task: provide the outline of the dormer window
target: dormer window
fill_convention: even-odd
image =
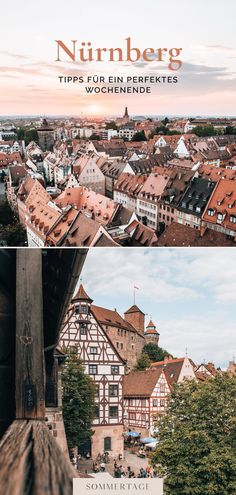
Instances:
[[[230,222],[236,224],[236,215],[230,215]]]
[[[219,221],[222,221],[223,219],[223,214],[222,213],[218,213],[217,217]]]
[[[214,210],[212,209],[208,209],[208,213],[207,211],[208,215],[209,216],[214,216]]]

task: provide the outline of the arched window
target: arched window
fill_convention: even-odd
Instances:
[[[112,450],[111,447],[111,437],[105,437],[104,440],[104,451],[108,451]]]

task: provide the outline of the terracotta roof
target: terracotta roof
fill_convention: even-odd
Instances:
[[[150,397],[160,377],[163,370],[162,369],[151,369],[143,371],[132,371],[124,377],[124,397]]]
[[[84,288],[82,284],[80,284],[79,288],[75,295],[73,296],[72,301],[72,302],[77,301],[87,301],[91,303],[92,303],[93,300],[89,297]]]
[[[119,327],[137,334],[136,330],[133,326],[120,316],[120,315],[116,310],[112,310],[94,305],[93,304],[91,308],[94,314],[94,315],[99,322],[105,325]]]
[[[215,188],[208,203],[203,215],[202,219],[208,223],[217,224],[225,228],[236,231],[236,181],[224,178],[220,179]]]
[[[125,229],[125,233],[126,231],[129,235],[130,233],[130,238],[129,245],[136,246],[152,246],[157,244],[158,239],[156,234],[154,230],[149,227],[144,225],[140,222],[138,220],[133,220]]]
[[[198,171],[199,175],[203,178],[206,178],[210,180],[217,181],[221,178],[227,179],[236,180],[236,170],[234,169],[228,169],[221,167],[217,167],[210,165],[209,165],[204,164],[199,167]]]
[[[80,186],[72,188],[68,188],[61,194],[57,197],[55,203],[61,207],[68,205],[73,205],[79,210],[86,212],[90,215],[94,215],[94,219],[100,223],[106,225],[110,223],[119,207],[119,205],[112,200],[83,186]]]
[[[119,191],[125,193],[129,196],[134,197],[136,198],[141,190],[147,178],[148,177],[140,175],[138,176],[129,173],[125,173],[123,172],[115,183],[114,186],[114,191]]]
[[[201,237],[200,231],[193,228],[189,226],[179,224],[173,221],[165,230],[160,236],[158,240],[158,246],[171,246],[182,247],[197,246],[201,247],[224,246],[235,246],[234,241],[226,238],[226,235],[220,232],[215,231],[211,229],[207,229]]]
[[[163,369],[164,367],[167,380],[170,386],[173,386],[174,383],[177,383],[184,361],[185,358],[176,358],[178,359],[174,359],[167,361],[168,360],[165,361],[155,362],[151,364],[151,368],[156,368]]]

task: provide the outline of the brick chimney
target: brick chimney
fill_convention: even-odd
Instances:
[[[145,324],[145,314],[135,305],[132,306],[132,307],[127,310],[124,314],[124,319],[129,323],[139,332],[143,334],[144,334]]]

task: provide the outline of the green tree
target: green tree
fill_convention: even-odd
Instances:
[[[169,119],[166,117],[165,116],[164,120],[161,121],[164,126],[165,126],[169,123]]]
[[[165,495],[235,495],[236,491],[236,378],[225,374],[219,375],[204,382],[189,380],[175,386],[169,400],[167,414],[158,421],[159,435],[159,442],[153,454],[152,461],[160,475],[165,476]]]
[[[24,136],[26,147],[31,141],[35,141],[33,142],[38,143],[38,134],[36,130],[36,129],[25,130],[25,138]]]
[[[0,203],[0,225],[6,226],[7,225],[14,223],[15,219],[13,212],[10,207],[7,200],[4,200],[4,201]]]
[[[92,424],[95,414],[95,401],[96,385],[89,375],[86,375],[81,361],[75,352],[69,351],[67,359],[62,374],[63,398],[62,400],[64,421],[66,434],[69,450],[90,439],[93,433],[92,428]]]
[[[92,140],[101,140],[101,136],[95,133],[93,133],[90,137],[89,139]]]
[[[218,133],[215,129],[213,125],[208,125],[200,126],[201,125],[194,127],[193,131],[191,131],[199,137],[214,136],[218,134]]]
[[[143,130],[141,131],[140,131],[134,134],[131,140],[132,141],[134,142],[141,141],[139,142],[143,141],[147,141],[147,139]]]
[[[232,135],[236,134],[236,127],[231,126],[227,126],[225,129],[225,132],[223,132],[227,135]]]
[[[148,354],[142,353],[139,358],[136,365],[135,369],[138,370],[144,370],[150,366],[151,362],[150,358],[149,358]]]
[[[118,128],[115,122],[113,121],[109,121],[111,122],[107,122],[105,127],[106,129],[110,129],[117,130]]]
[[[11,225],[7,225],[5,228],[0,228],[0,241],[5,243],[7,246],[12,247],[19,246],[21,247],[26,245],[27,241],[26,231],[25,230],[21,224],[17,223]]]
[[[163,349],[156,344],[150,342],[150,343],[145,344],[143,348],[142,353],[147,354],[151,362],[155,362],[164,360],[165,357],[170,355],[170,353],[164,349]]]

